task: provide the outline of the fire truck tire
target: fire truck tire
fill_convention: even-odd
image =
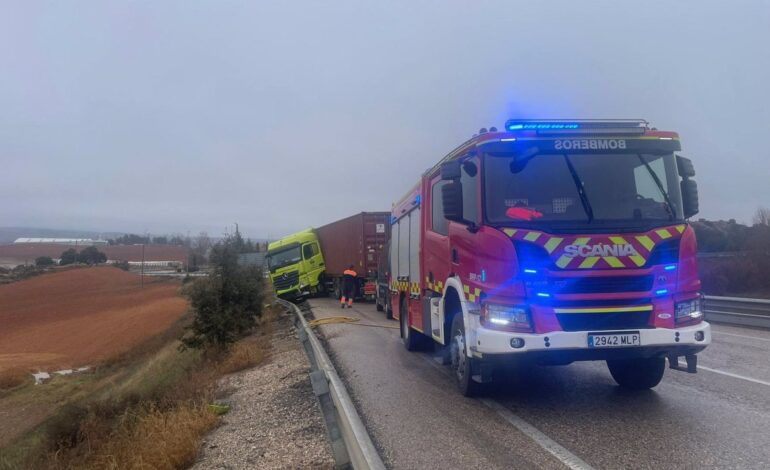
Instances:
[[[643,390],[652,388],[658,385],[662,379],[665,371],[665,359],[656,357],[654,358],[640,358],[620,360],[608,360],[607,363],[609,370],[613,378],[620,387],[635,390]]]
[[[455,377],[459,390],[464,396],[469,397],[478,395],[481,390],[482,384],[474,381],[472,377],[471,358],[467,357],[465,350],[465,335],[463,318],[462,314],[457,313],[453,318],[451,330],[450,355],[451,360],[450,365]]]
[[[417,351],[423,346],[425,336],[410,327],[408,323],[408,313],[405,299],[402,299],[400,313],[400,327],[402,340],[405,346],[408,351]]]
[[[378,312],[382,312],[384,309],[383,305],[378,301],[376,301],[376,309]]]

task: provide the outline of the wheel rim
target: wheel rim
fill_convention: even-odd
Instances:
[[[464,337],[461,331],[458,331],[452,339],[451,348],[451,360],[452,366],[457,376],[458,380],[462,381],[464,377],[466,361]]]

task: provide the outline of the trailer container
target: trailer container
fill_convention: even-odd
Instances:
[[[338,297],[340,296],[340,289],[343,272],[351,265],[358,274],[359,283],[357,287],[357,297],[363,297],[369,300],[374,300],[376,293],[376,284],[377,270],[381,257],[387,256],[385,248],[390,236],[390,212],[362,212],[315,229],[325,261],[325,269],[324,278],[328,290]]]

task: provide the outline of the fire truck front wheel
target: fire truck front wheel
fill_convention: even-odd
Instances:
[[[650,358],[640,358],[617,360],[608,360],[607,364],[613,378],[620,387],[635,390],[641,390],[653,388],[659,384],[665,371],[665,359],[661,357],[654,357]]]
[[[466,353],[464,324],[462,314],[456,314],[452,320],[450,350],[451,367],[458,385],[460,392],[465,396],[469,397],[477,395],[480,391],[481,385],[472,378],[471,358],[467,357]]]

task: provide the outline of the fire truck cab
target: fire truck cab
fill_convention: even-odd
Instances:
[[[483,129],[424,173],[417,185],[392,207],[392,225],[390,299],[394,317],[401,322],[401,336],[407,349],[414,350],[431,344],[453,371],[462,394],[471,395],[509,366],[558,365],[587,360],[606,360],[611,375],[620,386],[635,389],[653,388],[662,380],[667,358],[671,368],[696,372],[696,354],[711,343],[710,325],[703,320],[701,286],[697,271],[695,234],[686,220],[699,211],[693,163],[680,155],[679,135],[654,129],[644,120],[510,120],[503,131]]]

